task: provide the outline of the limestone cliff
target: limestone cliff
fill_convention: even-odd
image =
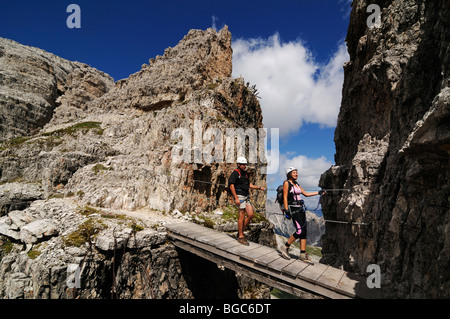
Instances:
[[[237,152],[237,144],[231,150],[225,141],[226,130],[240,128],[257,130],[262,127],[261,109],[257,97],[241,78],[231,78],[232,60],[231,35],[226,27],[221,30],[191,30],[177,45],[143,65],[141,71],[115,83],[109,75],[83,64],[67,61],[39,49],[27,47],[10,40],[0,38],[0,195],[0,298],[191,298],[212,296],[206,282],[202,288],[192,279],[205,269],[217,282],[224,281],[227,285],[216,284],[214,289],[215,297],[267,297],[268,289],[230,271],[223,271],[191,256],[185,256],[169,244],[164,225],[181,219],[204,223],[219,228],[228,223],[227,230],[238,231],[233,212],[228,212],[228,219],[212,218],[214,209],[220,208],[226,211],[229,201],[224,185],[236,164],[225,157],[227,151]],[[268,221],[258,220],[251,224],[249,236],[252,240],[272,244],[273,232]],[[265,177],[261,170],[265,165],[260,159],[252,165],[252,183],[265,186]],[[187,160],[175,161],[173,155],[182,141],[193,142],[182,149],[188,153]],[[254,201],[264,208],[264,193],[255,194]],[[215,156],[223,151],[223,160],[208,161],[206,156]],[[217,140],[214,148],[206,150],[205,145]],[[248,142],[244,145],[247,153],[251,147]],[[246,291],[246,287],[252,287],[250,296]],[[177,129],[186,134],[173,134]],[[200,154],[197,134],[200,134]]]
[[[226,128],[262,128],[262,116],[258,100],[242,79],[231,79],[232,57],[230,32],[225,28],[219,32],[192,30],[173,48],[166,49],[164,55],[153,59],[138,72],[123,80],[113,83],[111,78],[92,68],[79,66],[55,57],[46,59],[50,54],[25,47],[22,52],[40,52],[34,59],[48,64],[47,73],[37,75],[35,83],[28,79],[35,79],[36,68],[18,58],[16,69],[22,68],[26,71],[18,78],[29,84],[37,99],[47,99],[48,103],[30,103],[29,109],[41,110],[43,120],[35,123],[34,129],[41,128],[41,132],[33,136],[21,121],[5,121],[8,132],[16,131],[19,137],[3,142],[0,160],[0,182],[21,180],[41,183],[47,196],[62,189],[64,193],[78,194],[82,203],[102,207],[133,210],[145,207],[166,211],[211,210],[228,202],[223,185],[236,165],[224,159],[210,162],[190,156],[191,160],[174,163],[172,153],[181,139],[173,135],[174,129],[188,129],[194,141],[196,132],[204,133],[210,128],[219,130],[225,137]],[[0,95],[7,105],[1,108],[7,118],[17,118],[18,107],[10,99],[19,100],[24,93],[17,88]],[[9,40],[2,40],[3,64],[10,65],[9,58],[19,45]],[[260,169],[265,166],[259,160],[254,166],[253,182],[262,185],[266,184]],[[40,87],[39,76],[51,78],[52,91]],[[263,207],[265,202],[261,193],[254,199]],[[204,146],[215,137],[200,136]],[[194,142],[188,152],[193,155],[197,146]],[[222,150],[225,155],[227,146],[223,137]],[[23,114],[23,122],[28,120],[27,114]],[[58,84],[63,88],[56,90]]]
[[[72,90],[72,96],[79,101],[88,101],[100,96],[108,91],[113,85],[113,79],[106,74],[79,62],[71,62],[37,48],[25,46],[8,39],[0,38],[0,142],[5,142],[22,136],[26,136],[38,133],[41,128],[51,120],[54,111],[61,103],[61,96]]]
[[[335,159],[336,165],[322,175],[320,183],[322,188],[350,189],[322,198],[325,219],[370,223],[368,226],[349,225],[327,223],[323,244],[323,262],[365,275],[368,264],[378,264],[381,269],[383,295],[391,297],[449,297],[450,287],[450,203],[450,150],[450,50],[450,7],[448,1],[403,0],[385,1],[354,0],[346,39],[350,60],[344,67],[345,75],[342,102],[335,135],[336,152]],[[366,10],[369,4],[378,4],[381,9],[381,27],[372,29],[366,25],[369,14]]]

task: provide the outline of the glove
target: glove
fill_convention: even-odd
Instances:
[[[287,210],[283,208],[282,211],[284,214],[286,219],[289,219],[287,220],[291,219],[291,214],[289,209],[287,209]]]
[[[325,192],[322,190],[318,191],[319,196],[320,195],[323,195]]]

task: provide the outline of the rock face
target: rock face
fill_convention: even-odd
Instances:
[[[0,265],[0,297],[8,299],[31,298],[47,299],[68,298],[192,298],[192,294],[188,288],[181,272],[178,254],[173,246],[165,245],[167,238],[165,231],[152,229],[150,224],[156,225],[164,220],[163,216],[141,220],[133,217],[99,210],[82,208],[66,199],[35,200],[26,210],[12,212],[0,219],[0,231],[3,235],[2,248],[8,246],[7,252],[3,248]],[[21,249],[21,245],[26,245],[26,250]],[[5,228],[9,229],[9,234],[4,232]]]
[[[68,61],[39,49],[21,45],[9,39],[0,38],[0,125],[0,142],[4,142],[18,137],[35,134],[52,118],[53,110],[60,105],[62,96],[66,94],[79,97],[79,99],[88,100],[101,96],[113,86],[113,79],[106,74],[81,63]]]
[[[381,8],[381,28],[368,28],[366,24],[369,15],[365,9],[374,1],[354,0],[347,37],[350,61],[344,65],[345,75],[342,103],[335,135],[336,152],[335,159],[336,165],[322,175],[320,184],[323,188],[346,189],[351,191],[336,192],[322,199],[322,209],[326,219],[369,223],[369,226],[327,224],[323,244],[323,262],[365,275],[368,264],[378,264],[381,270],[381,292],[388,297],[441,297],[448,298],[450,290],[450,203],[450,120],[450,81],[449,72],[450,8],[447,1],[398,0],[392,1],[375,1]]]
[[[0,164],[0,182],[23,181],[41,183],[47,196],[62,187],[66,193],[78,194],[84,204],[119,209],[138,209],[144,207],[167,211],[213,210],[218,204],[225,205],[228,201],[224,185],[230,173],[236,166],[235,161],[237,150],[226,148],[235,138],[226,136],[227,129],[252,128],[256,131],[262,127],[261,109],[257,98],[241,79],[231,79],[231,33],[225,28],[219,32],[210,29],[206,31],[192,30],[176,47],[167,49],[164,54],[153,59],[138,72],[127,79],[112,83],[109,77],[91,68],[77,68],[64,77],[65,89],[49,103],[57,106],[39,134],[11,140],[4,143]],[[217,140],[223,155],[221,159],[206,161],[208,142]],[[173,152],[181,153],[186,149],[178,150],[181,139],[189,139],[188,160],[173,162]],[[252,183],[265,186],[265,179],[260,169],[266,166],[259,161],[253,166]],[[255,201],[264,207],[263,194],[255,194]],[[3,40],[3,51],[8,52],[11,41]],[[218,147],[209,150],[213,157],[220,151]],[[14,118],[14,111],[10,111],[8,116]],[[63,68],[58,64],[51,69]],[[183,134],[174,134],[179,129]]]
[[[221,270],[178,250],[169,244],[164,224],[186,219],[197,222],[219,207],[225,209],[229,203],[225,186],[228,177],[235,168],[239,140],[235,143],[237,129],[250,129],[257,133],[262,126],[261,110],[257,97],[241,78],[231,79],[232,58],[231,35],[226,27],[219,32],[192,30],[174,47],[142,66],[140,71],[116,83],[106,74],[81,63],[66,61],[42,50],[26,47],[7,39],[0,39],[0,100],[1,104],[0,161],[0,298],[183,298],[210,297],[213,291],[203,290],[191,279],[209,266],[208,273],[219,281],[230,283],[228,290],[216,290],[218,297],[268,297],[268,288],[232,272]],[[272,245],[274,241],[273,226],[266,221],[252,223],[248,235],[252,240]],[[261,158],[252,164],[251,179],[255,185],[265,186],[264,163]],[[214,228],[235,232],[236,220],[230,225],[215,223]],[[264,209],[263,192],[254,194],[253,200]],[[248,153],[252,147],[252,142],[243,140],[244,150]],[[188,154],[176,161],[175,152]]]

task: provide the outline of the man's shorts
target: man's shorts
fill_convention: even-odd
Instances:
[[[238,198],[240,202],[240,204],[239,208],[241,209],[245,209],[246,207],[246,205],[250,205],[250,202],[248,200],[248,196],[241,195],[237,195]]]

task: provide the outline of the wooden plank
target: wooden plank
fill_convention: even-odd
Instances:
[[[175,232],[186,237],[191,239],[195,241],[199,238],[211,237],[215,233],[220,233],[215,230],[191,223],[179,223],[174,227],[170,227],[171,231]],[[223,243],[219,241],[215,243],[214,247],[224,250],[232,249],[231,250],[232,253],[237,255],[241,251],[245,250],[249,246],[245,246],[237,242],[237,240],[227,235],[225,235]],[[225,237],[229,237],[232,241],[225,241]]]
[[[198,238],[202,238],[209,237],[213,236],[215,233],[208,229],[204,230],[200,230],[197,232],[193,233],[187,236],[190,238],[196,240],[198,240]]]
[[[249,242],[249,246],[237,243],[240,245],[231,247],[226,250],[229,253],[234,254],[238,256],[243,252],[247,252],[254,249],[258,248],[261,245],[254,244],[256,243]]]
[[[178,223],[174,223],[167,225],[166,226],[167,229],[170,229],[176,232],[180,231],[189,230],[195,232],[199,230],[202,230],[207,229],[212,230],[211,228],[207,228],[207,227],[196,224],[192,222],[180,222]]]
[[[197,240],[195,239],[198,238],[198,237],[208,235],[206,236],[211,236],[211,234],[206,230],[199,230],[195,232],[191,230],[186,230],[186,232],[180,232],[179,234],[185,237],[189,238],[193,240]]]
[[[169,228],[169,231],[180,234],[184,236],[195,240],[196,239],[200,237],[209,236],[211,236],[217,233],[217,232],[209,228],[198,225],[191,223],[182,223],[186,225],[177,225],[177,227],[173,227]]]
[[[267,269],[281,274],[281,270],[287,266],[295,261],[295,259],[292,259],[288,260],[284,258],[279,258],[275,260],[267,265]]]
[[[345,271],[329,266],[316,281],[316,284],[326,287],[330,289],[335,290],[336,287],[345,273]]]
[[[174,224],[166,226],[166,228],[169,232],[173,232],[181,235],[190,237],[192,235],[201,232],[207,231],[209,229],[205,227],[199,227],[199,226],[192,223],[186,223],[188,222],[184,223]]]
[[[211,233],[213,234],[208,233],[208,234],[203,235],[196,238],[199,242],[206,243],[210,245],[212,245],[213,242],[218,241],[222,241],[226,239],[227,239],[228,236],[227,236],[222,233]]]
[[[335,288],[336,291],[347,295],[351,297],[355,297],[356,295],[356,289],[358,282],[357,280],[353,279],[350,278],[347,272],[345,272],[338,283]]]
[[[281,270],[281,272],[283,275],[287,275],[291,277],[296,278],[298,274],[302,271],[307,267],[310,266],[309,264],[302,262],[298,260],[295,260],[294,262],[288,265]]]
[[[225,242],[221,243],[217,243],[216,247],[220,249],[225,250],[225,251],[232,248],[233,247],[239,246],[243,246],[243,245],[239,243],[236,239],[232,239],[232,241]]]
[[[211,232],[209,235],[209,236],[206,234],[197,238],[199,240],[204,240],[209,238],[220,239],[222,241],[229,238],[230,237],[222,233],[218,232]]]
[[[228,247],[233,245],[237,243],[236,239],[234,239],[228,236],[227,236],[222,240],[212,241],[211,240],[210,245],[216,248],[223,249],[220,247]]]
[[[219,243],[215,243],[216,246],[222,248],[220,249],[225,249],[226,247],[233,246],[233,244],[234,244],[238,243],[236,238],[228,234],[225,235],[229,238],[228,239],[224,239],[223,242]]]
[[[273,252],[273,248],[261,245],[261,246],[253,250],[247,252],[243,252],[239,254],[240,257],[247,260],[254,262],[255,259],[261,256],[263,256],[271,252]]]
[[[309,265],[309,267],[304,268],[298,275],[298,277],[304,280],[314,283],[316,283],[317,280],[322,274],[329,266],[323,264],[317,263],[313,264],[315,265]]]
[[[211,232],[216,232],[216,231],[210,228],[196,224],[192,223],[189,223],[189,227],[188,225],[187,227],[192,230],[193,233],[195,233],[207,231],[213,233]]]
[[[255,258],[254,263],[264,267],[267,267],[267,265],[279,258],[282,258],[279,252],[275,250],[271,250],[273,251],[268,254],[264,255]]]
[[[197,239],[202,237],[204,238],[209,236],[210,237],[216,235],[222,235],[223,237],[223,234],[221,234],[211,229],[207,228],[203,229],[205,230],[199,230],[195,232],[193,232],[193,235],[188,237]]]

